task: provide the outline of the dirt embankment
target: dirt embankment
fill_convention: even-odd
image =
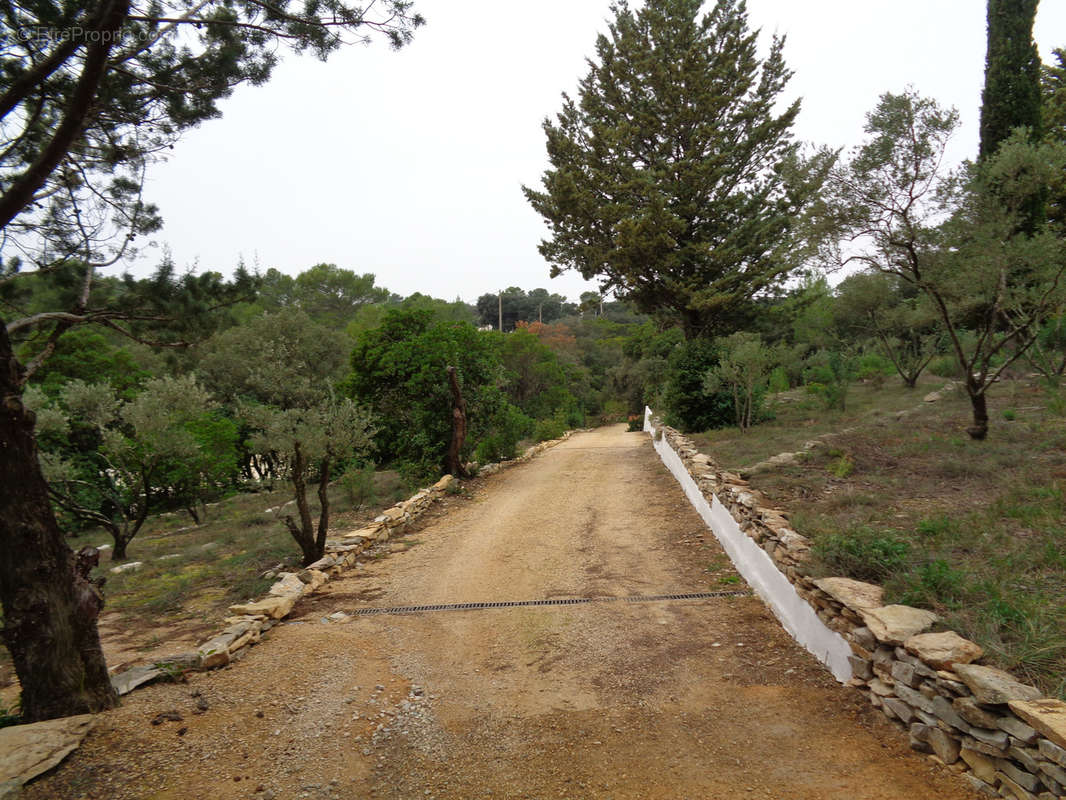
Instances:
[[[674,594],[742,588],[722,553],[643,437],[616,427],[578,435],[532,462],[488,478],[469,501],[438,516],[404,543],[312,597],[243,660],[220,672],[193,676],[189,684],[154,686],[129,696],[123,707],[104,716],[81,750],[55,773],[26,788],[28,798],[537,798],[788,798],[792,800],[952,800],[971,796],[953,776],[906,748],[905,738],[791,641],[757,599],[749,597],[643,603],[605,603],[358,617],[345,622],[322,622],[332,612],[375,607],[552,598]],[[154,716],[172,709],[183,719],[151,725]]]

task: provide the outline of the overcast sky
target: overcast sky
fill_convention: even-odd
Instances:
[[[609,0],[539,0],[530,3],[493,0],[415,0],[427,21],[411,45],[396,53],[380,42],[335,53],[327,63],[288,54],[267,86],[242,88],[222,103],[223,117],[187,134],[166,162],[151,169],[146,196],[160,205],[166,223],[157,240],[169,246],[178,266],[230,272],[239,260],[294,274],[322,261],[378,276],[378,283],[404,295],[415,292],[470,301],[504,286],[545,287],[573,298],[592,286],[572,272],[553,280],[536,248],[546,229],[520,193],[521,184],[536,185],[547,164],[541,121],[559,110],[562,90],[574,92],[598,33],[606,30]],[[838,147],[861,141],[863,118],[883,91],[901,91],[908,84],[961,112],[963,127],[954,147],[957,160],[975,155],[985,47],[985,2],[978,0],[748,0],[751,27],[761,28],[765,46],[773,32],[787,34],[785,60],[795,73],[787,94],[803,98],[796,132],[800,139]],[[1054,47],[1066,46],[1066,1],[1042,0],[1034,35],[1045,61]],[[160,251],[145,250],[141,267],[158,262]]]

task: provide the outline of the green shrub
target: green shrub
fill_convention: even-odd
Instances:
[[[928,372],[939,377],[951,379],[962,379],[963,375],[956,358],[950,355],[942,355],[931,360],[927,368]]]
[[[890,532],[878,531],[863,527],[856,527],[844,532],[825,535],[816,541],[813,548],[815,555],[830,571],[860,580],[879,582],[906,567],[910,553],[910,544]]]
[[[854,470],[854,463],[848,454],[843,453],[827,465],[827,469],[832,475],[842,479],[851,475]]]
[[[963,600],[965,577],[964,573],[954,568],[945,559],[936,559],[922,565],[906,575],[898,581],[900,593],[900,603],[908,605],[927,607],[941,605],[951,608],[958,608]]]
[[[559,438],[565,433],[568,428],[567,421],[562,414],[557,414],[550,418],[537,421],[534,427],[533,434],[534,440],[538,442]]]
[[[947,516],[941,515],[941,516],[919,520],[916,526],[916,532],[926,539],[940,539],[948,536],[956,532],[958,526],[955,520]]]
[[[784,367],[778,366],[771,371],[768,383],[768,391],[772,393],[777,393],[787,391],[790,387],[789,379]]]
[[[679,344],[670,355],[668,376],[663,398],[665,406],[667,424],[685,431],[700,431],[731,426],[735,421],[734,402],[731,393],[726,389],[710,394],[704,393],[704,379],[707,372],[718,365],[718,352],[713,342],[703,339],[695,339]]]
[[[856,364],[856,378],[862,382],[871,384],[878,388],[882,386],[886,377],[895,374],[896,370],[891,361],[876,353],[867,353],[859,357]]]
[[[352,465],[341,477],[340,483],[352,505],[357,510],[374,503],[377,498],[377,491],[375,483],[375,470],[372,464]]]
[[[1017,416],[1015,411],[1012,409],[1003,409],[1002,414],[1003,418],[1008,421],[1012,421],[1016,419]]]
[[[804,374],[808,392],[820,398],[827,409],[846,410],[846,400],[849,384],[854,374],[854,359],[841,352],[822,350],[811,356]]]
[[[534,421],[510,404],[505,404],[494,417],[492,427],[487,435],[485,435],[477,446],[475,453],[476,460],[483,464],[513,458],[516,453],[517,442],[533,431]]]

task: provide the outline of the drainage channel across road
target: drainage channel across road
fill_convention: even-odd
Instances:
[[[536,600],[442,604],[358,609],[351,613],[355,616],[365,616],[383,614],[403,614],[448,611],[468,611],[520,607],[564,606],[587,604],[619,602],[632,603],[714,599],[732,597],[750,597],[752,592],[743,590],[657,595],[640,595],[620,597],[557,598]]]

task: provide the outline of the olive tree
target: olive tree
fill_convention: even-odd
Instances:
[[[869,269],[894,277],[924,294],[934,309],[962,374],[974,417],[968,432],[975,439],[984,439],[988,433],[987,390],[1011,364],[1031,347],[1044,323],[1066,303],[1066,242],[1055,225],[1043,220],[1031,233],[1024,224],[1031,210],[1031,198],[1045,188],[1054,191],[1065,183],[1066,146],[1050,142],[1032,144],[1021,128],[980,165],[953,172],[943,166],[946,144],[958,125],[958,114],[910,90],[900,95],[885,94],[866,120],[867,141],[832,173],[830,186],[838,236],[827,243],[836,264],[857,263]]]
[[[774,353],[764,345],[759,334],[737,332],[718,341],[720,354],[718,365],[707,371],[704,380],[704,392],[710,395],[725,389],[732,395],[737,427],[744,433],[753,424],[758,408],[760,396],[766,389],[770,371],[774,365]]]
[[[339,460],[369,453],[373,431],[368,413],[346,398],[336,396],[333,392],[325,392],[317,402],[304,407],[290,408],[252,404],[241,406],[241,415],[256,431],[249,442],[253,450],[272,454],[281,466],[282,473],[293,485],[298,520],[287,514],[284,519],[287,528],[301,549],[305,566],[319,559],[324,555],[330,516],[328,488],[333,469]],[[319,515],[317,526],[313,523],[307,492],[309,480],[317,480],[317,495],[319,502]]]
[[[369,414],[332,392],[347,360],[349,347],[345,333],[316,323],[303,311],[291,307],[273,314],[266,314],[216,335],[206,346],[207,351],[198,369],[205,382],[235,407],[238,415],[253,431],[249,443],[253,451],[270,456],[271,462],[292,482],[299,519],[286,518],[286,525],[301,549],[306,564],[322,557],[329,518],[328,483],[337,460],[369,453],[373,429]],[[320,513],[317,529],[313,526],[307,496],[307,481],[317,479]]]
[[[147,382],[144,391],[130,401],[122,402],[109,384],[67,383],[56,402],[38,409],[43,466],[52,498],[58,507],[83,520],[103,527],[114,540],[113,559],[125,559],[129,543],[142,528],[150,513],[164,503],[186,505],[196,519],[195,507],[207,492],[214,491],[229,482],[236,471],[237,424],[218,415],[218,405],[192,376],[158,378]],[[83,447],[71,446],[75,430]],[[30,403],[38,396],[30,392]]]

